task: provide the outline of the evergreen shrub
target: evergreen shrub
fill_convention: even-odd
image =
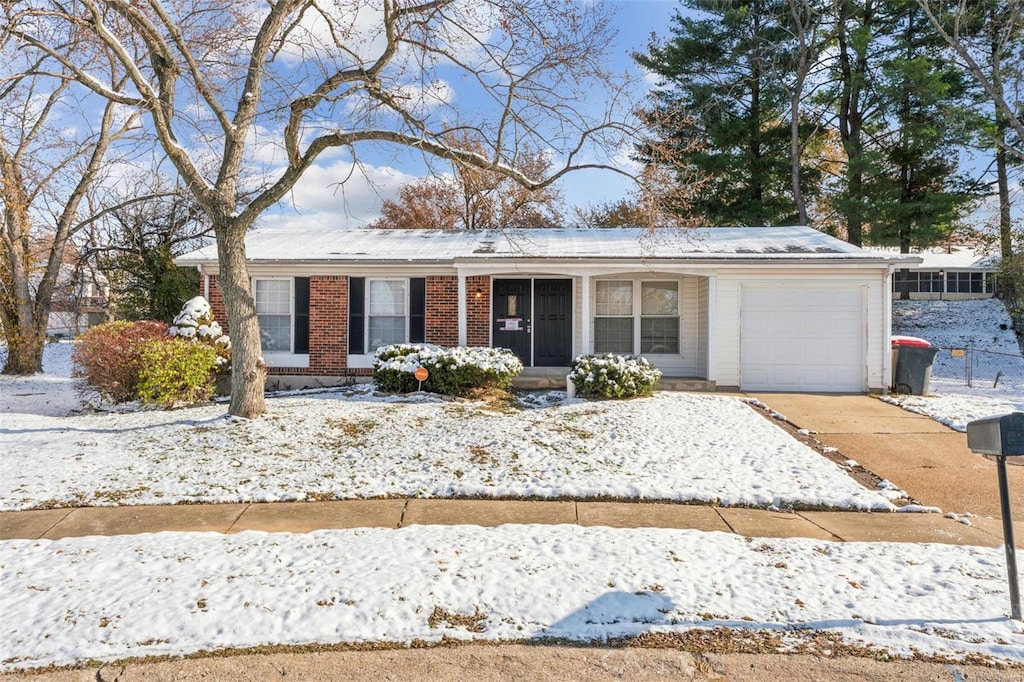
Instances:
[[[149,341],[143,344],[141,349],[138,394],[143,403],[172,407],[182,403],[194,403],[209,400],[214,393],[217,350],[211,345],[190,342],[181,338],[163,338]]]
[[[413,374],[419,366],[427,369],[429,376],[422,386],[423,390],[446,395],[463,396],[476,389],[508,389],[511,385],[511,379],[522,371],[523,367],[517,356],[509,350],[481,347],[464,347],[442,348],[430,345],[402,344],[382,347],[375,355],[373,377],[377,388],[382,391],[403,393],[415,391],[421,386]]]
[[[596,355],[584,355],[576,357],[570,364],[570,378],[575,385],[578,395],[589,398],[618,399],[649,395],[655,390],[662,375],[660,370],[643,357],[607,353]]]

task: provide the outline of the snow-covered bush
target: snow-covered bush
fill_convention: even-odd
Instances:
[[[662,375],[661,371],[644,358],[630,355],[626,356],[609,353],[597,355],[583,355],[576,358],[570,364],[570,376],[580,396],[611,399],[628,398],[651,394],[655,389]]]
[[[197,296],[186,302],[168,330],[169,336],[191,341],[195,341],[209,346],[215,350],[215,368],[218,373],[225,373],[230,370],[231,354],[231,342],[229,336],[224,333],[218,322],[214,319],[210,305],[203,296]]]
[[[390,392],[410,392],[419,389],[419,382],[412,374],[421,366],[429,371],[428,379],[422,384],[424,390],[447,395],[463,395],[475,389],[488,388],[508,389],[512,378],[520,373],[524,367],[517,356],[509,350],[481,347],[460,347],[446,348],[430,345],[401,344],[383,347],[376,352],[373,373],[374,381],[379,390]]]
[[[165,337],[168,328],[164,323],[156,321],[145,321],[135,322],[117,321],[92,327],[79,337],[73,355],[74,375],[82,377],[103,397],[117,403],[129,401],[136,398],[140,371],[142,346],[149,341]]]
[[[193,343],[180,337],[155,339],[141,345],[138,396],[144,403],[155,403],[168,407],[183,403],[193,403],[209,400],[215,389],[215,376],[213,370],[218,353],[214,346],[201,343]]]

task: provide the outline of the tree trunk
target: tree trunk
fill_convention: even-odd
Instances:
[[[231,219],[215,222],[219,266],[218,285],[223,296],[230,332],[232,347],[232,387],[229,411],[231,415],[250,419],[260,416],[265,410],[265,392],[266,367],[263,361],[259,327],[247,266],[244,240],[247,230],[245,226],[237,225]]]
[[[999,105],[994,105],[994,116],[996,140],[995,160],[999,203],[999,217],[1000,252],[1002,263],[1009,263],[1013,255],[1012,248],[1012,234],[1011,207],[1006,154],[1008,122]],[[1000,38],[1000,14],[993,8],[988,16],[990,36],[992,80],[993,88],[999,97],[1003,97],[1002,70],[1002,59],[1003,48]]]
[[[838,38],[840,67],[842,75],[842,88],[838,119],[841,141],[847,156],[845,216],[847,220],[847,242],[860,247],[863,241],[864,170],[865,162],[862,140],[863,118],[861,103],[862,90],[865,82],[867,63],[867,46],[849,40],[847,24],[864,28],[870,26],[872,19],[872,4],[869,0],[861,7],[857,7],[851,2],[842,2],[839,8]]]
[[[802,77],[795,88],[791,98],[791,138],[790,142],[791,164],[791,178],[794,200],[800,225],[808,225],[809,221],[804,198],[802,192],[800,176],[801,164],[801,155],[799,131],[800,113],[799,105],[802,88]]]
[[[37,325],[26,325],[31,328],[26,330],[19,329],[14,334],[7,334],[8,354],[2,373],[8,375],[29,375],[42,371],[42,358],[45,341],[45,335],[32,330],[31,327]]]

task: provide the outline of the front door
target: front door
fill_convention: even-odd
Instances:
[[[508,348],[516,354],[525,366],[530,366],[532,361],[531,354],[532,325],[531,314],[531,279],[495,279],[493,286],[493,307],[492,346]]]
[[[534,283],[534,329],[534,365],[541,367],[567,367],[571,361],[572,343],[571,279],[536,279]]]

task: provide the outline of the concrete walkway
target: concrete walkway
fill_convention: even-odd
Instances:
[[[680,528],[734,533],[751,537],[802,537],[838,541],[930,542],[984,546],[1001,545],[1001,527],[993,520],[978,519],[970,527],[937,514],[804,511],[796,513],[664,503],[418,499],[390,499],[319,502],[103,507],[8,512],[0,514],[0,539],[52,539],[90,535],[113,535],[168,531],[198,531],[233,533],[249,530],[302,533],[314,530],[365,527],[399,528],[414,525],[446,525],[469,524],[488,527],[503,524],[572,524],[587,526]]]
[[[925,416],[913,413],[870,396],[851,395],[759,394],[756,397],[797,427],[811,430],[816,439],[837,449],[846,456],[877,475],[893,482],[922,504],[940,507],[944,513],[970,514],[1000,519],[998,481],[996,463],[968,450],[965,434],[951,429]],[[1011,507],[1017,539],[1024,533],[1024,466],[1008,466]],[[983,526],[985,518],[971,520]]]

